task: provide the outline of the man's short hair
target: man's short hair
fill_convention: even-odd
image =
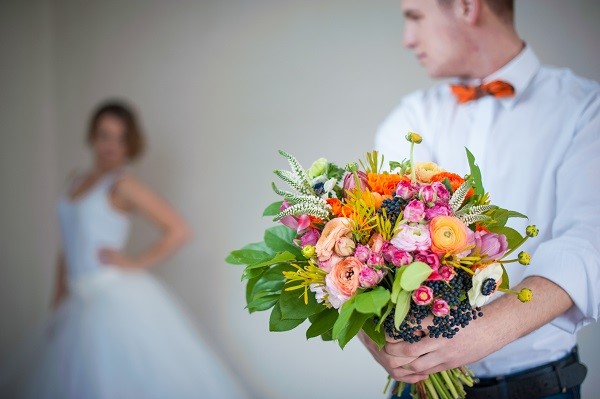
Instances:
[[[513,25],[514,21],[514,0],[481,0],[485,2],[495,15],[496,15],[502,20]],[[455,0],[438,0],[438,3],[443,6],[448,6],[452,4]]]

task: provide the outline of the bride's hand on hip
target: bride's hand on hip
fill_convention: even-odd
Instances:
[[[138,269],[142,267],[140,264],[120,251],[108,248],[103,248],[99,250],[98,256],[100,260],[103,264],[117,266],[121,268],[128,269]]]

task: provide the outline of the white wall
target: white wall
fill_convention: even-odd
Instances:
[[[320,155],[341,162],[358,157],[371,147],[375,127],[405,93],[431,84],[410,53],[401,48],[402,19],[397,0],[374,3],[356,0],[173,1],[145,0],[80,2],[75,0],[47,1],[14,2],[2,15],[8,54],[16,75],[2,74],[15,94],[11,108],[2,107],[2,136],[11,148],[2,147],[2,186],[15,188],[3,212],[9,222],[0,229],[3,258],[0,295],[3,320],[12,320],[0,333],[0,350],[5,351],[31,323],[43,313],[51,283],[48,271],[57,239],[50,205],[69,171],[88,162],[82,136],[91,107],[106,97],[120,96],[133,100],[140,110],[151,142],[148,154],[134,170],[185,214],[197,235],[193,243],[156,272],[182,297],[204,333],[257,398],[304,397],[356,398],[375,397],[383,387],[385,375],[356,342],[342,352],[332,344],[305,340],[302,331],[283,334],[268,334],[268,314],[248,315],[243,308],[243,284],[239,282],[240,271],[222,262],[226,252],[260,236],[269,222],[259,217],[264,205],[274,200],[269,187],[273,169],[286,165],[275,154],[280,147],[295,153],[305,165]],[[600,58],[597,51],[599,4],[593,1],[528,0],[517,4],[519,30],[545,62],[572,67],[576,72],[600,81]],[[591,376],[600,374],[599,346],[593,339],[600,330],[597,325],[582,332],[584,358],[592,368]],[[147,224],[137,221],[131,249],[137,252],[156,236]],[[27,119],[28,108],[53,105],[55,111]],[[585,389],[594,393],[600,388],[597,379],[589,378]],[[39,146],[37,155],[27,149]],[[35,258],[29,249],[38,248]]]

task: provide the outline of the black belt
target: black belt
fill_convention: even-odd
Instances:
[[[483,378],[472,388],[465,387],[467,392],[467,399],[495,399],[499,398],[524,399],[541,398],[563,392],[570,388],[580,385],[585,378],[587,371],[586,365],[580,364],[576,346],[570,354],[559,360],[521,372],[505,376],[501,376],[494,378]]]

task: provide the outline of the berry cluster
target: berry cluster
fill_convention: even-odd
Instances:
[[[395,197],[391,199],[385,199],[382,203],[381,208],[377,211],[379,215],[383,215],[383,211],[385,208],[385,213],[389,221],[391,222],[392,226],[395,224],[399,216],[405,205],[406,201],[400,197]]]

